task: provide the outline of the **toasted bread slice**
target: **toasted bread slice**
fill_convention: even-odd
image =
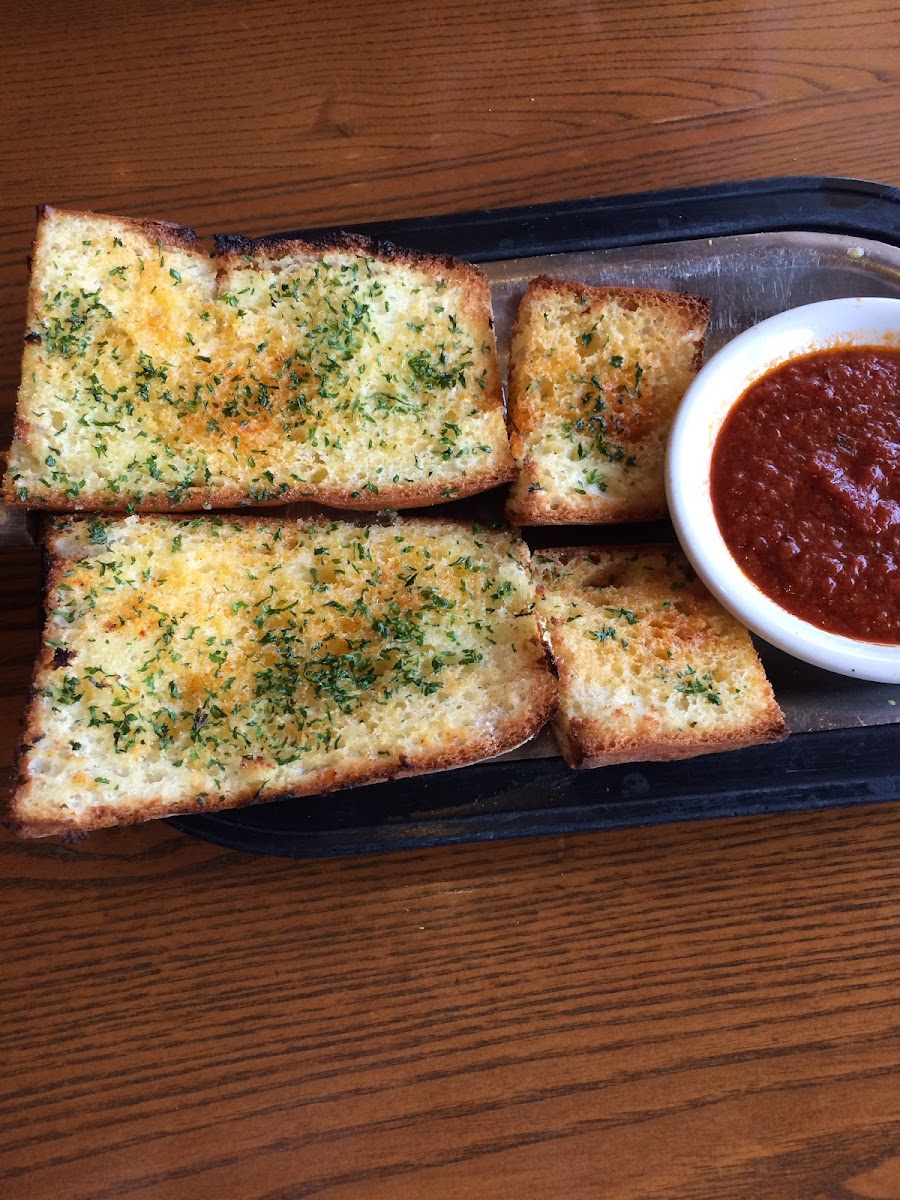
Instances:
[[[515,474],[506,432],[488,285],[483,273],[467,264],[377,245],[349,235],[320,245],[291,241],[220,238],[215,260],[194,246],[191,232],[163,224],[44,209],[35,242],[25,350],[15,436],[3,485],[6,502],[62,510],[167,511],[306,500],[359,509],[427,505],[489,489]]]
[[[709,310],[709,302],[697,296],[627,288],[595,287],[541,277],[531,282],[519,308],[511,342],[509,410],[511,447],[520,472],[511,489],[506,512],[519,524],[608,523],[655,519],[666,515],[663,469],[666,443],[676,408],[700,364]]]
[[[46,624],[19,760],[19,782],[11,803],[11,823],[25,837],[74,832],[174,814],[213,810],[461,766],[511,749],[537,732],[556,705],[556,690],[540,638],[526,548],[513,536],[452,522],[398,520],[387,526],[248,518],[135,516],[123,518],[57,518],[48,537],[50,564]]]
[[[488,283],[482,271],[449,258],[435,258],[347,235],[316,245],[293,240],[217,238],[221,301],[231,317],[223,340],[233,361],[222,366],[221,433],[239,437],[228,470],[246,492],[286,488],[288,494],[339,506],[368,509],[432,504],[481,491],[512,479],[514,469],[506,432]],[[265,421],[259,421],[259,395],[265,391],[268,407]],[[261,473],[263,466],[275,476],[270,486]],[[248,420],[257,423],[250,438],[244,431]],[[248,467],[244,443],[256,462]]]
[[[673,546],[632,548],[537,551],[533,560],[539,583],[539,611],[544,617],[559,676],[560,705],[554,726],[566,762],[577,768],[624,762],[678,759],[778,740],[787,735],[784,720],[747,631],[725,611],[698,580],[680,551]]]

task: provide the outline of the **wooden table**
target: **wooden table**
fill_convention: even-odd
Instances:
[[[892,1200],[900,1190],[900,806],[886,806],[314,862],[256,859],[202,845],[162,825],[96,834],[77,846],[0,841],[3,901],[0,1055],[0,1195],[7,1200],[224,1197],[228,1200],[609,1197],[613,1200]],[[49,200],[245,233],[782,174],[833,173],[900,183],[897,128],[900,37],[894,0],[613,2],[529,6],[513,0],[406,6],[386,3],[200,3],[7,3],[0,80],[0,372],[6,441],[17,375],[33,205]],[[0,674],[3,756],[8,763],[36,646],[36,553],[4,552]]]

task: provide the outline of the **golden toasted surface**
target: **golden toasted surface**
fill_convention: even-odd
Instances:
[[[48,540],[51,559],[47,618],[10,816],[21,832],[35,836],[324,791],[352,783],[461,765],[510,749],[537,732],[556,703],[555,687],[539,637],[526,549],[511,535],[450,522],[410,521],[371,527],[346,523],[216,518],[131,517],[58,519]]]
[[[559,675],[560,706],[555,725],[561,748],[570,765],[587,767],[617,762],[675,759],[776,740],[786,735],[784,720],[747,631],[725,611],[698,580],[680,551],[673,547],[652,547],[537,551],[532,562],[539,581],[539,610],[544,617]]]
[[[666,440],[677,405],[699,366],[709,310],[708,301],[695,296],[637,289],[593,287],[541,277],[531,282],[519,308],[510,353],[510,439],[519,474],[511,489],[507,511],[511,519],[524,524],[542,524],[638,521],[666,515],[663,469]]]
[[[122,506],[148,493],[177,505],[196,487],[206,487],[209,464],[205,448],[185,431],[184,419],[206,405],[202,375],[217,352],[218,335],[212,310],[216,269],[203,251],[192,248],[190,232],[167,225],[45,210],[40,220],[34,250],[25,345],[13,443],[3,484],[7,503],[41,504],[54,508],[76,508],[104,504]]]
[[[509,480],[513,470],[506,433],[487,281],[469,265],[385,248],[349,236],[321,246],[282,241],[223,239],[215,259],[194,248],[189,230],[90,214],[45,210],[36,238],[16,432],[3,485],[6,502],[69,510],[100,508],[154,511],[307,499],[350,508],[409,507],[471,494]]]
[[[293,473],[289,486],[328,502],[365,508],[434,502],[484,489],[512,477],[512,463],[508,448],[487,281],[481,273],[465,264],[395,251],[380,259],[358,238],[331,246],[279,241],[240,244],[241,252],[223,251],[219,299],[227,309],[223,342],[234,362],[222,368],[222,434],[252,427],[255,466],[245,480],[250,489],[266,486],[258,471],[263,462],[280,484]],[[227,468],[234,478],[246,476],[240,445]],[[262,395],[267,411],[259,416]]]

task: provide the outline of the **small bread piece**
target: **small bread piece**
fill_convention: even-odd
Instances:
[[[18,763],[19,782],[11,803],[12,826],[25,837],[74,832],[180,813],[214,810],[460,766],[513,749],[538,731],[557,704],[534,609],[535,588],[524,545],[511,535],[453,522],[398,520],[387,526],[248,518],[135,516],[124,518],[58,518],[51,530],[46,624]]]
[[[708,300],[692,295],[613,287],[595,287],[541,277],[531,282],[519,308],[511,342],[509,411],[511,447],[520,472],[511,489],[507,507],[508,518],[521,524],[608,523],[655,519],[666,515],[663,469],[666,443],[677,406],[700,364],[709,311]]]
[[[27,332],[15,435],[3,484],[6,503],[65,510],[166,511],[307,500],[359,509],[428,505],[488,489],[513,477],[486,277],[467,263],[403,251],[347,235],[319,245],[273,239],[218,238],[215,260],[194,246],[192,232],[171,225],[46,209],[41,214],[34,250]]]
[[[535,552],[533,561],[539,584],[538,607],[546,625],[559,676],[560,705],[554,726],[565,760],[575,768],[634,761],[672,760],[779,740],[786,735],[785,722],[747,631],[720,606],[696,577],[679,549],[667,545],[635,548],[579,549]]]

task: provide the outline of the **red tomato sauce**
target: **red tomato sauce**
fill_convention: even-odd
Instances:
[[[819,352],[779,366],[749,387],[726,418],[712,451],[711,488],[714,511],[723,538],[746,575],[765,593],[787,610],[821,628],[856,639],[898,644],[900,640],[900,350],[872,347]]]

